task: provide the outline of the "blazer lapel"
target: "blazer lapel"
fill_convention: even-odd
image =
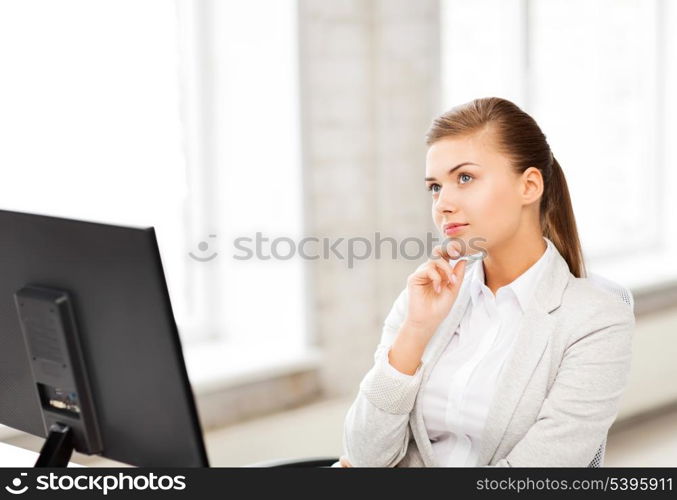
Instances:
[[[562,296],[569,277],[569,268],[563,257],[555,251],[538,283],[530,306],[523,315],[511,353],[500,375],[498,385],[490,407],[481,443],[478,465],[487,465],[495,452],[505,432],[510,419],[531,375],[543,353],[554,326],[554,321],[549,314],[561,304]],[[450,313],[441,324],[423,356],[425,364],[422,385],[426,383],[432,369],[447,345],[458,326],[470,303],[469,280],[464,279],[458,298]],[[428,468],[438,466],[425,426],[417,398],[410,422],[411,428],[423,461]],[[480,260],[472,265],[482,265]]]
[[[531,304],[524,314],[510,355],[499,377],[498,384],[490,406],[482,438],[478,460],[480,466],[489,464],[504,435],[509,422],[532,374],[544,351],[555,326],[555,321],[550,314],[561,305],[563,293],[569,279],[570,271],[564,258],[556,251],[548,264],[535,290]]]
[[[542,356],[554,326],[554,322],[548,314],[533,308],[524,313],[523,320],[513,347],[514,351],[510,356],[499,377],[495,393],[492,400],[483,434],[478,461],[479,466],[486,464],[493,455],[504,434],[518,402],[538,362]]]

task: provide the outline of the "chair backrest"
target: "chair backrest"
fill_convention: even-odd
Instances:
[[[594,273],[588,272],[587,280],[599,288],[617,297],[627,304],[634,313],[634,300],[630,290],[600,275]],[[595,456],[588,467],[602,467],[604,458],[606,441],[606,437],[597,451]]]
[[[593,459],[587,467],[602,467],[604,459],[605,451],[605,447],[607,438],[606,437],[598,449]]]

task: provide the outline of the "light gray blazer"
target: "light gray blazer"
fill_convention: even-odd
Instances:
[[[635,318],[631,308],[619,299],[595,286],[586,279],[573,277],[561,253],[555,252],[537,283],[533,299],[524,313],[511,354],[503,367],[482,437],[478,466],[521,467],[588,467],[617,415],[621,397],[626,387],[630,369],[632,340]],[[346,414],[343,431],[344,454],[354,467],[438,467],[422,416],[417,394],[457,327],[470,302],[469,287],[471,266],[481,263],[468,265],[456,302],[431,339],[424,352],[421,365],[413,377],[396,377],[384,368],[388,358],[382,353],[392,345],[407,310],[407,289],[401,292],[384,323],[381,339],[374,356],[375,362],[361,382],[357,396]]]

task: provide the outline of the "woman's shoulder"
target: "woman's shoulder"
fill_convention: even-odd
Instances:
[[[578,278],[570,274],[568,282],[563,294],[561,308],[562,312],[584,321],[591,327],[597,327],[601,328],[609,325],[623,323],[634,324],[635,319],[632,307],[619,294],[607,289],[611,282],[606,285],[597,280],[590,278]]]

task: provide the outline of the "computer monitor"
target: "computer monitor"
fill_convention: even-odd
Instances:
[[[134,466],[173,466],[206,467],[208,462],[196,406],[184,362],[179,335],[173,314],[154,229],[129,227],[40,215],[0,210],[0,424],[46,438],[37,466],[57,466],[66,464],[73,451],[99,455]]]

